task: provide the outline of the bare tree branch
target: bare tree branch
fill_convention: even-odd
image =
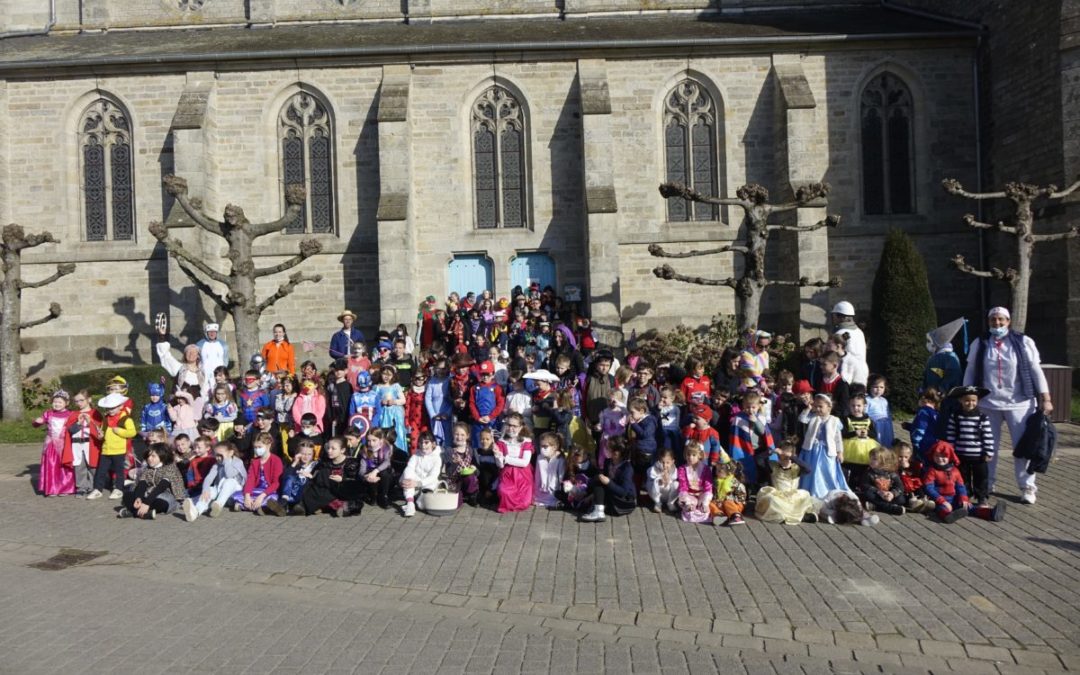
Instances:
[[[61,307],[58,303],[54,302],[49,304],[49,313],[43,318],[31,321],[20,323],[18,327],[21,331],[22,330],[46,323],[55,319],[61,315]]]
[[[254,239],[283,229],[301,214],[306,197],[306,190],[303,185],[294,185],[286,186],[285,197],[288,206],[283,216],[279,220],[258,224],[246,224],[246,226]]]
[[[837,227],[840,222],[840,216],[834,215],[828,215],[826,218],[812,225],[803,226],[791,225],[786,225],[780,224],[767,226],[768,231],[777,231],[775,230],[798,232],[807,232],[817,230],[826,227]]]
[[[200,291],[212,299],[222,310],[227,312],[231,311],[232,304],[222,296],[197,275],[185,264],[183,260],[177,260],[177,265]]]
[[[202,229],[219,236],[224,236],[224,232],[221,224],[203,214],[189,199],[187,191],[187,181],[179,176],[167,175],[162,179],[167,193],[174,197],[188,216]]]
[[[828,280],[822,281],[812,281],[807,277],[802,277],[797,280],[768,280],[764,283],[771,286],[785,286],[808,287],[839,287],[842,283],[840,277],[833,277]]]
[[[27,235],[23,227],[14,223],[12,223],[4,227],[1,235],[3,248],[12,251],[19,251],[29,248],[35,247],[44,243],[60,243],[50,232],[46,231],[42,233]]]
[[[703,195],[699,192],[692,189],[680,183],[669,182],[661,184],[659,189],[662,196],[666,198],[679,197],[688,201],[709,204],[739,206],[745,209],[751,207],[752,203],[743,199],[722,198]]]
[[[1042,242],[1064,240],[1074,238],[1080,236],[1080,225],[1073,227],[1071,230],[1060,233],[1037,235],[1030,235],[1033,241],[1038,242]]]
[[[680,253],[674,253],[666,251],[660,244],[650,244],[648,248],[650,254],[656,257],[673,258],[689,258],[728,252],[748,253],[747,247],[736,245],[728,245],[714,249],[696,250],[692,250]]]
[[[996,230],[1010,234],[1017,235],[1017,227],[1005,224],[1003,221],[999,221],[995,224],[991,224],[977,221],[972,214],[965,214],[962,219],[964,223],[976,229],[985,229]]]
[[[804,185],[797,188],[794,201],[774,205],[769,207],[770,213],[779,213],[809,206],[824,206],[827,204],[826,199],[831,189],[828,183],[821,182]]]
[[[1005,198],[1007,194],[1003,191],[1001,192],[983,193],[972,193],[964,190],[961,184],[958,180],[949,178],[942,181],[942,188],[949,194],[979,200]]]
[[[62,277],[73,273],[76,267],[74,263],[64,263],[58,265],[55,273],[37,282],[30,282],[19,279],[18,284],[20,289],[33,288],[39,288],[54,282]]]
[[[677,273],[670,265],[664,265],[653,269],[654,275],[665,280],[675,280],[698,285],[711,286],[725,286],[734,289],[737,287],[737,280],[733,278],[721,279],[711,279],[707,278],[690,276]]]
[[[319,283],[322,279],[322,275],[317,274],[311,275],[306,275],[300,272],[296,272],[290,276],[288,281],[282,284],[275,293],[267,298],[258,305],[258,311],[261,313],[281,299],[292,293],[297,285],[304,282]]]
[[[228,284],[228,276],[208,266],[197,257],[189,252],[181,241],[168,235],[168,228],[163,223],[156,221],[151,223],[148,229],[153,236],[158,239],[175,258],[182,259],[214,281],[224,284]]]
[[[1050,186],[1053,188],[1048,196],[1052,199],[1064,198],[1078,189],[1080,189],[1080,177],[1074,183],[1063,190],[1057,191],[1055,186]]]
[[[956,255],[950,261],[957,270],[963,273],[971,275],[976,277],[1000,280],[1006,281],[1011,284],[1015,284],[1018,278],[1018,274],[1016,270],[1011,268],[1004,270],[997,268],[992,268],[989,270],[980,270],[968,264],[963,255]]]
[[[322,245],[317,240],[311,239],[306,239],[300,242],[300,252],[295,256],[274,266],[266,268],[255,269],[253,273],[256,278],[275,274],[289,269],[299,264],[304,260],[319,253],[322,249]]]

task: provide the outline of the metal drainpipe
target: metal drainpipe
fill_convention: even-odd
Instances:
[[[43,29],[26,31],[16,31],[0,33],[0,39],[15,37],[34,36],[47,35],[55,25],[57,21],[56,0],[50,0],[49,19],[48,23]]]

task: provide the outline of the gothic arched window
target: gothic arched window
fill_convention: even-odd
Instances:
[[[670,182],[681,183],[706,196],[716,196],[718,192],[718,129],[717,109],[712,97],[701,83],[687,79],[675,86],[665,99],[664,126],[666,179]],[[688,202],[682,199],[667,199],[669,221],[714,220],[719,218],[719,207],[715,205]]]
[[[333,134],[327,105],[310,93],[301,91],[289,98],[279,114],[279,133],[281,152],[283,187],[296,184],[303,185],[308,192],[304,211],[286,227],[286,233],[333,233],[335,229]]]
[[[133,168],[130,120],[125,111],[113,101],[102,98],[93,102],[83,113],[79,126],[80,170],[83,193],[83,213],[86,239],[90,241],[119,240],[133,240],[135,235]]]
[[[911,92],[904,82],[894,74],[886,72],[874,77],[863,90],[861,98],[861,127],[863,194],[864,212],[869,215],[908,214],[915,212],[914,185],[914,139],[913,129],[914,113]]]
[[[527,138],[527,119],[519,102],[511,92],[501,86],[493,86],[482,93],[472,106],[471,124],[473,143],[475,206],[476,228],[518,228],[527,226],[527,188],[528,182],[526,152]]]

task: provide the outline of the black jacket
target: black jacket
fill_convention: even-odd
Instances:
[[[1026,424],[1025,431],[1013,451],[1014,457],[1029,459],[1028,473],[1046,473],[1056,445],[1056,429],[1053,424],[1040,410],[1036,410],[1029,418]]]

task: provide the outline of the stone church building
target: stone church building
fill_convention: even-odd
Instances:
[[[801,208],[785,222],[806,225],[838,213],[839,228],[776,236],[768,264],[775,279],[842,277],[841,289],[770,289],[762,325],[802,337],[819,333],[830,304],[847,298],[866,316],[885,232],[898,227],[912,235],[926,259],[939,318],[973,317],[1001,291],[949,269],[949,257],[992,263],[998,249],[960,220],[973,206],[941,191],[942,178],[957,178],[972,190],[1019,178],[1060,183],[1080,169],[1076,141],[1076,49],[1060,3],[938,2],[855,0],[13,0],[0,9],[0,221],[51,232],[62,241],[26,253],[26,278],[46,276],[58,262],[76,262],[76,271],[52,286],[24,291],[24,317],[33,318],[55,299],[64,307],[60,319],[24,332],[27,367],[52,372],[150,360],[153,316],[167,311],[177,332],[194,337],[214,312],[149,232],[150,222],[161,221],[210,265],[222,267],[220,241],[190,223],[160,183],[166,174],[182,175],[207,214],[219,219],[227,203],[242,206],[252,223],[282,217],[286,184],[303,184],[310,195],[301,218],[255,245],[259,267],[292,257],[303,237],[317,238],[323,250],[296,269],[323,275],[322,283],[301,285],[263,316],[263,331],[282,321],[293,339],[326,340],[342,307],[355,311],[363,328],[413,323],[422,297],[491,287],[498,297],[533,279],[579,299],[608,337],[683,323],[698,324],[735,309],[732,291],[657,280],[649,243],[677,251],[715,247],[737,236],[740,211],[665,202],[656,189],[663,180],[680,180],[707,194],[732,196],[742,183],[763,183],[782,202],[801,184],[826,180],[833,187],[827,208]],[[1080,352],[1079,295],[1068,246],[1059,246],[1033,287],[1060,300],[1034,305],[1031,330],[1057,360]],[[1008,82],[1031,79],[996,51],[1004,47],[1037,56],[1030,67],[1055,86],[1038,125],[1019,124]],[[727,255],[672,261],[680,272],[715,278],[738,274],[736,259]],[[1008,163],[1010,142],[1042,134],[1058,139],[1026,162]],[[269,295],[285,274],[260,279],[260,292]],[[1069,218],[1067,206],[1049,215],[1061,227]],[[1016,90],[1029,103],[1046,94]]]

